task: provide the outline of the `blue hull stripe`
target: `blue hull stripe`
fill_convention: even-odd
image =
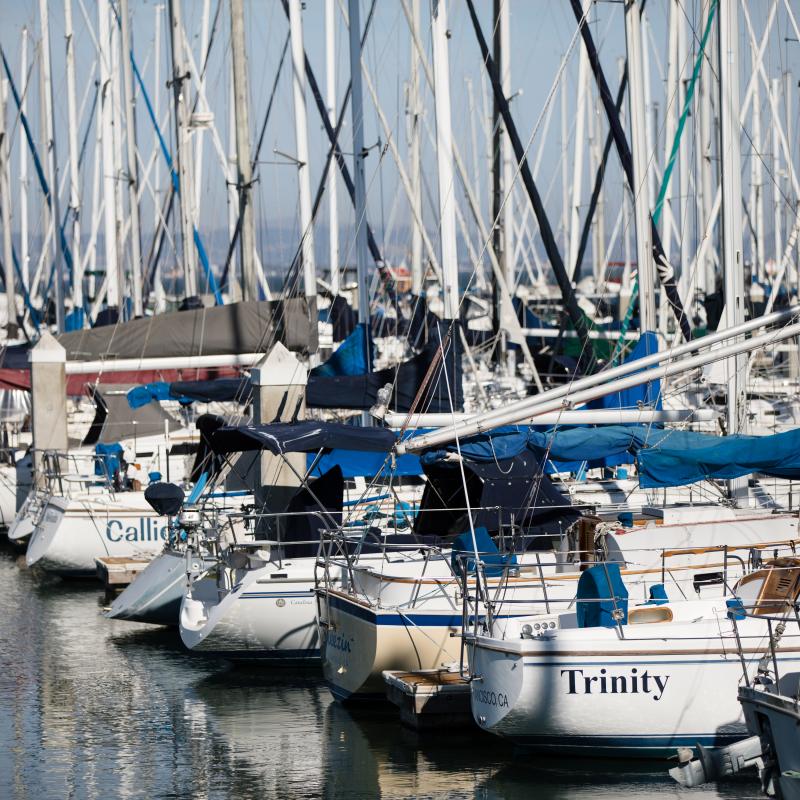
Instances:
[[[461,626],[462,618],[461,614],[444,615],[440,614],[402,614],[398,613],[392,614],[377,614],[373,611],[360,605],[352,603],[335,596],[329,596],[330,605],[338,610],[376,625],[395,626],[405,627],[410,624],[421,627],[426,626]]]
[[[287,597],[285,598],[298,597],[310,598],[314,596],[312,591],[295,591],[277,592],[256,592],[244,593],[240,595],[240,599],[253,599],[276,598]]]

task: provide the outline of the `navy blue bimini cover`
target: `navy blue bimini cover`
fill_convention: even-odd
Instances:
[[[445,321],[439,321],[436,329],[430,332],[428,341],[420,352],[396,366],[359,375],[324,376],[310,375],[306,389],[306,405],[315,408],[342,408],[368,410],[376,403],[379,390],[390,384],[392,389],[389,409],[405,413],[412,409],[434,413],[442,413],[463,409],[462,348],[458,328]],[[445,345],[443,359],[440,355],[441,345]]]
[[[579,580],[576,597],[577,624],[579,628],[598,627],[616,627],[617,623],[613,612],[617,609],[622,612],[621,624],[627,623],[628,593],[621,576],[619,564],[612,562],[593,565],[584,571]]]
[[[256,426],[224,427],[215,432],[211,438],[212,449],[218,454],[266,449],[275,454],[336,449],[386,453],[391,451],[396,441],[395,435],[390,429],[377,427],[363,428],[341,423],[310,421],[302,421],[290,423],[274,423]]]

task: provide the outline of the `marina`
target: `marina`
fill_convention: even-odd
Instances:
[[[316,798],[493,797],[527,798],[532,781],[544,797],[618,797],[621,792],[639,797],[675,797],[677,789],[660,764],[644,766],[631,761],[611,768],[599,761],[558,764],[546,759],[514,755],[488,735],[476,741],[455,731],[426,743],[401,727],[393,705],[386,712],[351,711],[336,704],[314,670],[232,670],[227,663],[188,656],[174,631],[129,622],[111,622],[100,615],[104,595],[98,588],[38,579],[17,567],[15,554],[4,546],[0,552],[0,570],[6,590],[2,600],[0,723],[5,744],[0,752],[0,794],[4,797],[190,797],[202,794],[211,798],[259,797]],[[751,779],[726,784],[721,791],[702,787],[692,791],[692,797],[758,798],[758,783]]]
[[[34,0],[3,8],[0,32],[0,582],[0,798],[542,798],[691,797],[800,799],[800,124],[800,10],[792,0],[190,0]]]

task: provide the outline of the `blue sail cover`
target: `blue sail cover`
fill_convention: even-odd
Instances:
[[[521,426],[506,426],[462,440],[460,444],[460,451],[465,459],[476,462],[502,461],[530,451],[541,461],[548,460],[556,463],[560,469],[569,470],[586,463],[591,467],[608,466],[633,462],[635,454],[647,443],[656,443],[665,435],[666,431],[643,425],[609,425],[598,427],[573,427],[562,429],[539,430],[533,427]],[[423,464],[433,464],[443,460],[450,454],[458,452],[457,444],[451,443],[442,448],[425,452],[421,459]]]
[[[366,324],[357,324],[353,331],[339,346],[326,362],[311,370],[310,375],[320,377],[347,376],[363,375],[369,372],[374,361],[374,345],[370,336],[368,338]],[[369,361],[367,361],[367,347],[369,347]]]
[[[636,461],[641,488],[656,488],[683,485],[707,479],[731,479],[757,472],[769,476],[800,479],[800,429],[763,437],[735,435],[725,437],[695,432],[670,430],[643,425],[611,425],[594,427],[575,427],[543,431],[530,427],[504,427],[460,441],[460,452],[466,460],[478,463],[507,460],[530,450],[542,463],[546,458],[562,469],[573,469],[573,465],[606,466]],[[420,458],[423,465],[440,463],[459,450],[452,442],[443,448],[428,451]]]
[[[733,435],[722,437],[684,431],[672,431],[662,438],[657,447],[641,449],[638,454],[639,484],[645,489],[689,484],[705,479],[731,479],[758,472],[773,477],[800,479],[800,428],[781,433],[762,437],[758,436]]]

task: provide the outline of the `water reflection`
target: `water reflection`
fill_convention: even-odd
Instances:
[[[268,798],[404,798],[408,797],[527,798],[686,796],[668,778],[662,766],[534,759],[514,752],[507,744],[469,728],[422,737],[400,727],[392,709],[350,710],[333,703],[316,670],[240,670],[184,652],[175,632],[102,618],[100,593],[94,585],[67,584],[19,569],[15,551],[1,550],[0,563],[0,798]],[[747,781],[689,793],[693,797],[760,797],[755,782]]]

